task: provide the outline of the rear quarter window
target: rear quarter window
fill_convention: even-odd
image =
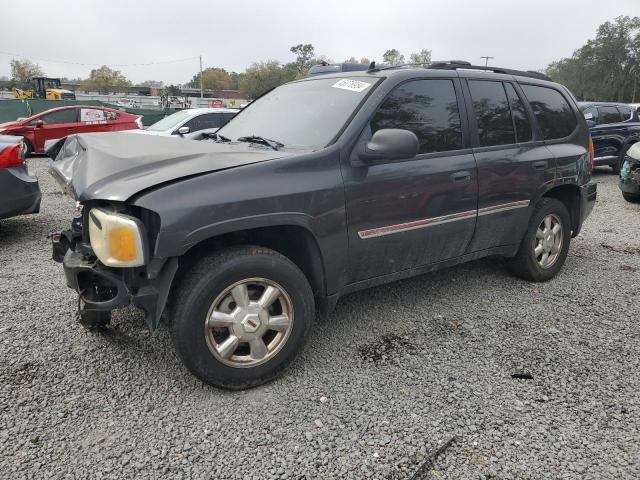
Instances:
[[[539,125],[545,140],[561,139],[567,137],[574,131],[577,126],[577,119],[572,109],[567,101],[559,91],[552,88],[533,85],[521,84],[522,89],[529,102],[535,117]]]

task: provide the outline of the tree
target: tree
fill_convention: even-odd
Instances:
[[[391,49],[386,51],[383,55],[383,61],[387,64],[393,66],[403,64],[405,63],[404,55],[403,55],[396,49]]]
[[[409,59],[409,63],[413,64],[422,65],[428,65],[431,61],[431,51],[427,49],[421,49],[420,52],[415,53],[411,53]]]
[[[233,83],[230,74],[223,68],[210,67],[202,71],[203,83],[203,89],[220,90],[226,90],[231,89]],[[200,88],[200,73],[198,72],[187,85],[188,87],[195,88]]]
[[[640,76],[638,72],[640,60],[640,17],[620,16],[599,26],[594,39],[587,40],[586,44],[576,50],[571,57],[558,60],[547,67],[546,74],[556,81],[565,85],[580,99],[585,100],[636,102],[640,91]]]
[[[291,47],[290,51],[296,55],[295,65],[296,65],[299,76],[306,76],[307,72],[313,63],[312,60],[314,57],[315,49],[312,44],[300,44]]]
[[[23,60],[12,59],[10,63],[11,75],[11,81],[23,86],[25,86],[29,84],[32,77],[44,76],[42,68],[37,64],[34,63],[27,59]]]
[[[100,93],[122,92],[127,90],[127,88],[131,86],[131,83],[120,71],[114,70],[105,65],[99,68],[91,70],[89,78],[82,82],[82,88],[86,91],[96,91]]]
[[[251,97],[256,98],[272,88],[287,82],[291,73],[277,61],[273,60],[263,62],[255,62],[239,77],[239,86],[241,91]],[[296,71],[297,73],[297,64],[292,64]]]
[[[359,63],[362,64],[369,64],[372,62],[366,57],[362,57]]]
[[[353,64],[355,63],[359,63],[357,59],[353,56],[351,56],[351,57],[345,60],[344,63],[349,63]]]
[[[137,84],[140,86],[156,88],[161,88],[165,85],[163,81],[151,80],[147,80]]]

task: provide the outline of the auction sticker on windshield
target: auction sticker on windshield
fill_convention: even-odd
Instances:
[[[334,88],[338,88],[357,92],[361,92],[370,86],[372,84],[364,82],[355,80],[347,79],[343,79],[331,86]]]

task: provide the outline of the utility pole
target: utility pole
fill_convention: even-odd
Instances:
[[[202,55],[199,56],[200,72],[200,97],[202,100],[203,96],[203,84],[202,65]]]
[[[480,58],[486,59],[485,60],[485,68],[488,67],[488,63],[489,59],[493,59],[496,57],[490,56],[481,56]]]

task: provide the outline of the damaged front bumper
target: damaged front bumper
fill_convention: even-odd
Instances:
[[[640,197],[640,161],[631,159],[627,157],[621,169],[619,185],[620,190],[627,195]]]
[[[164,260],[155,260],[147,268],[106,268],[92,253],[90,246],[82,243],[78,233],[68,230],[51,235],[52,240],[53,260],[63,263],[67,286],[78,292],[80,299],[80,309],[86,311],[108,311],[133,305],[143,310],[147,324],[152,332],[156,330],[166,303],[172,281],[178,266],[178,261],[175,257]]]

